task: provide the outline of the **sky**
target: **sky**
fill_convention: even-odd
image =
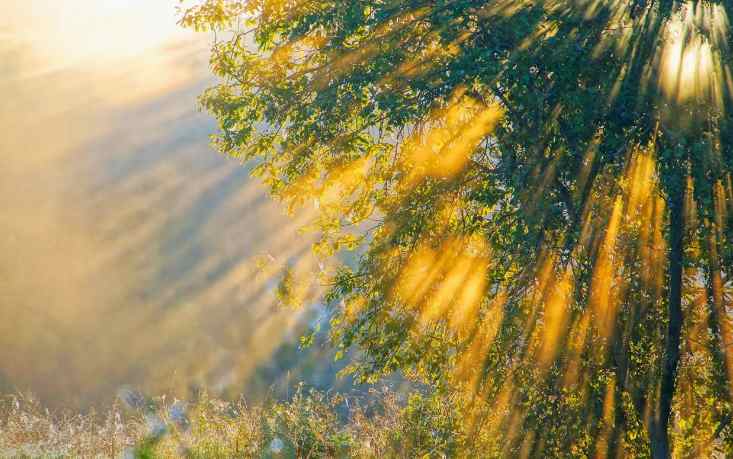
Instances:
[[[3,0],[0,18],[0,163],[0,345],[0,392],[29,391],[53,407],[82,407],[111,401],[122,387],[133,387],[150,394],[181,393],[199,384],[220,392],[237,391],[258,367],[267,366],[280,347],[296,339],[308,314],[279,309],[274,303],[272,272],[288,263],[306,265],[310,238],[297,232],[308,215],[288,217],[238,162],[221,156],[209,147],[208,140],[216,125],[196,107],[196,97],[213,82],[208,73],[208,49],[212,37],[178,28],[175,0]],[[263,258],[271,268],[261,270]]]

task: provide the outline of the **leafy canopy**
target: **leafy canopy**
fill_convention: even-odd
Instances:
[[[209,0],[183,12],[183,25],[227,33],[213,46],[211,68],[221,80],[201,97],[202,105],[220,121],[214,144],[224,153],[256,164],[254,171],[290,209],[307,208],[320,238],[314,249],[324,259],[351,250],[359,261],[342,265],[330,275],[326,299],[333,310],[332,339],[344,351],[355,346],[362,352],[348,369],[365,382],[396,371],[464,398],[460,408],[473,440],[487,456],[667,456],[672,448],[678,455],[707,455],[716,450],[731,452],[731,327],[727,309],[733,252],[730,245],[733,149],[730,112],[733,83],[729,57],[731,2],[658,0]]]

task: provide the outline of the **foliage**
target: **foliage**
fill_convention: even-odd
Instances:
[[[359,254],[359,262],[334,270],[326,299],[334,310],[332,339],[343,350],[358,346],[361,357],[348,368],[360,381],[372,381],[397,370],[458,399],[470,437],[491,443],[483,451],[496,456],[669,456],[671,451],[710,454],[729,445],[733,365],[729,275],[732,265],[730,206],[733,202],[731,93],[729,2],[660,0],[585,1],[463,0],[209,0],[183,13],[182,24],[228,31],[228,37],[213,46],[211,68],[221,81],[202,96],[200,103],[220,121],[214,144],[224,153],[256,164],[255,172],[292,210],[313,207],[317,254],[326,258],[347,250]]]

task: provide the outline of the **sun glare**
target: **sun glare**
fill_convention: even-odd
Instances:
[[[662,47],[660,65],[659,84],[665,96],[672,102],[679,103],[694,101],[713,104],[722,109],[723,99],[722,90],[732,87],[730,65],[721,59],[721,52],[727,48],[726,37],[729,23],[725,8],[720,4],[689,1],[683,4],[671,20],[667,23],[662,35]]]

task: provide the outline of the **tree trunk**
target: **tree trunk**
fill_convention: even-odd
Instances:
[[[662,367],[660,390],[657,410],[654,421],[653,437],[651,441],[651,449],[652,457],[656,459],[669,459],[671,454],[668,433],[678,365],[680,354],[681,329],[683,320],[682,307],[682,294],[684,238],[684,192],[680,190],[668,199],[670,208],[668,265],[669,269],[668,288],[668,323]]]

